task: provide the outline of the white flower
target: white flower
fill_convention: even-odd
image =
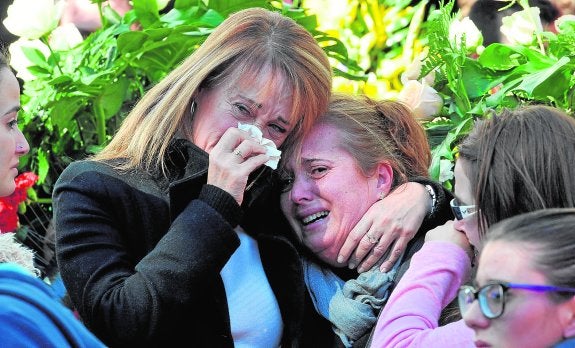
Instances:
[[[562,32],[564,26],[568,25],[575,26],[575,15],[564,15],[555,20],[555,28],[556,26],[558,32]]]
[[[48,33],[57,27],[60,19],[65,1],[45,0],[16,0],[7,8],[7,16],[3,23],[7,30],[20,37],[32,40],[37,39]]]
[[[458,47],[463,44],[467,52],[471,53],[475,51],[477,47],[483,43],[483,37],[480,31],[469,17],[464,17],[461,21],[455,18],[450,25],[449,30],[449,40],[453,46]],[[462,43],[464,35],[465,37],[465,41],[466,42]]]
[[[534,39],[534,33],[543,31],[539,15],[540,11],[538,7],[531,7],[520,11],[516,12],[511,15],[502,18],[502,24],[500,30],[509,44],[514,45],[528,45],[532,43]]]
[[[424,79],[422,82],[414,80],[408,80],[398,95],[398,99],[408,105],[412,110],[415,117],[419,119],[430,119],[439,113],[443,105],[443,99],[433,87],[427,85]]]
[[[25,55],[23,51],[23,47],[37,48],[46,58],[50,55],[50,51],[48,47],[38,39],[34,40],[20,39],[11,44],[9,47],[9,52],[11,57],[10,62],[11,65],[17,73],[17,77],[21,78],[22,80],[27,81],[33,80],[37,78],[28,71],[28,67],[34,65]]]
[[[161,10],[165,8],[168,4],[170,0],[157,0],[157,4],[158,10]]]
[[[70,22],[58,27],[52,31],[49,40],[50,45],[52,49],[56,50],[65,51],[70,49],[76,46],[82,42],[83,38],[79,30],[74,24]]]
[[[440,162],[440,169],[439,180],[441,183],[445,182],[454,178],[454,174],[452,169],[455,165],[449,160],[445,159],[441,159]]]

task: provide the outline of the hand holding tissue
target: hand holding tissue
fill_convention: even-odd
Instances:
[[[266,154],[271,158],[264,164],[275,170],[278,164],[281,157],[281,151],[277,149],[273,141],[263,137],[262,131],[256,126],[249,124],[242,124],[240,121],[238,124],[238,129],[242,130],[249,133],[252,137],[262,145],[266,147]]]

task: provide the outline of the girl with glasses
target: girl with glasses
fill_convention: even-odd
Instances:
[[[575,337],[575,209],[571,208],[547,209],[519,215],[496,224],[490,228],[480,258],[474,286],[462,286],[459,292],[458,300],[465,323],[475,331],[475,342],[477,346],[486,346],[549,347],[566,338]],[[574,342],[562,342],[566,346],[573,347]]]
[[[459,146],[459,156],[454,169],[455,181],[454,193],[455,199],[450,203],[456,219],[434,229],[427,233],[426,242],[420,251],[413,256],[410,266],[392,294],[377,323],[372,347],[389,347],[416,346],[467,347],[474,346],[474,333],[459,317],[456,308],[454,313],[444,309],[456,298],[460,285],[467,282],[477,253],[482,247],[482,239],[488,227],[502,220],[519,214],[547,208],[575,207],[575,119],[555,108],[539,105],[534,105],[511,110],[506,110],[478,122],[467,138]]]

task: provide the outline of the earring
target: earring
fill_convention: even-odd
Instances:
[[[383,200],[385,198],[385,194],[382,190],[382,192],[380,192],[378,199],[379,200]]]
[[[190,108],[190,113],[192,117],[194,116],[196,108],[196,104],[195,100],[193,101],[192,102]]]

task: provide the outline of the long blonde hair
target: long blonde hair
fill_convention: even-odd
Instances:
[[[289,119],[297,121],[296,126],[282,147],[286,148],[310,129],[316,118],[326,111],[330,95],[332,74],[327,56],[309,32],[293,20],[278,13],[259,8],[253,8],[240,11],[230,16],[211,33],[203,44],[179,66],[148,92],[128,115],[112,140],[94,159],[105,160],[125,158],[127,162],[117,167],[125,170],[139,168],[149,171],[160,170],[165,173],[166,165],[164,158],[170,140],[179,132],[185,135],[191,134],[191,115],[189,110],[193,99],[200,88],[209,88],[233,78],[239,78],[244,74],[256,74],[264,68],[271,68],[272,72],[281,74],[292,89],[292,114]]]

